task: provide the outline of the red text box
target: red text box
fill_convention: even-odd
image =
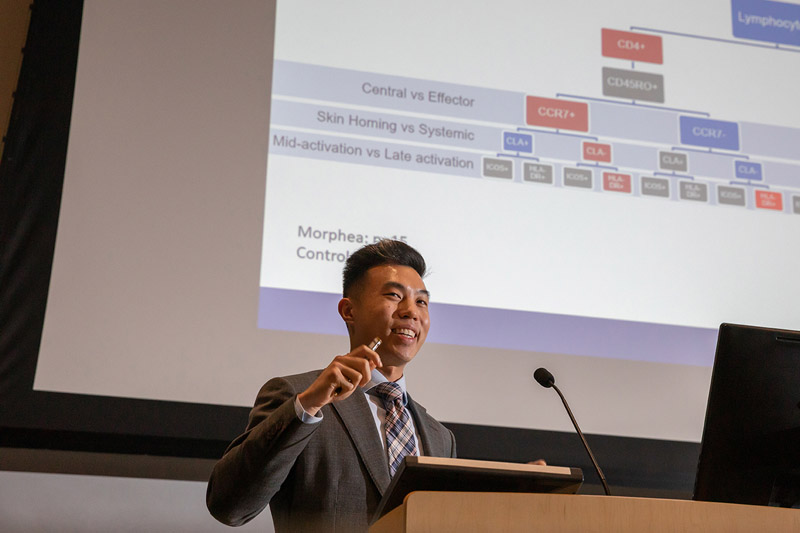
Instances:
[[[527,96],[526,103],[526,124],[534,126],[540,126],[577,131],[588,131],[588,104],[579,102],[531,96]]]
[[[602,56],[659,64],[663,64],[662,38],[658,36],[602,28]]]
[[[611,162],[611,145],[607,144],[590,142],[583,142],[583,159],[585,160],[601,162]]]
[[[756,208],[769,209],[781,211],[783,210],[782,194],[778,192],[758,190],[755,192],[756,204]]]
[[[607,191],[630,193],[632,190],[631,179],[631,175],[611,172],[603,172],[603,189]]]

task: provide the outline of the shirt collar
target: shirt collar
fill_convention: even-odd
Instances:
[[[389,381],[381,372],[374,368],[371,373],[371,379],[364,388],[366,393],[372,395],[376,394],[375,388],[380,384]],[[400,386],[402,393],[402,402],[405,407],[408,402],[408,397],[406,389],[405,376],[403,375],[395,382]]]

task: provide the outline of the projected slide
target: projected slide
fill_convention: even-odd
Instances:
[[[588,10],[565,4],[547,7],[547,24],[536,23],[533,34],[513,14],[519,3],[466,7],[482,31],[478,44],[472,31],[448,35],[449,43],[434,40],[438,29],[454,24],[445,10],[427,9],[425,19],[414,19],[417,30],[398,45],[399,30],[386,29],[383,38],[367,30],[369,52],[354,51],[346,37],[359,15],[342,6],[338,24],[326,25],[323,12],[309,17],[300,5],[279,5],[272,99],[259,317],[259,328],[344,333],[336,313],[316,313],[314,309],[335,309],[342,263],[355,248],[383,237],[402,239],[421,249],[434,269],[428,281],[435,303],[432,342],[710,366],[717,325],[724,321],[791,327],[800,321],[798,289],[790,283],[800,265],[789,250],[800,235],[800,116],[788,76],[800,68],[800,5],[739,0],[698,5],[688,2],[670,4],[668,14],[639,7]],[[410,17],[418,6],[408,5],[391,16]],[[410,52],[401,59],[397,45]]]

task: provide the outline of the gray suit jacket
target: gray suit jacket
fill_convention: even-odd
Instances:
[[[347,399],[324,406],[322,423],[305,425],[297,418],[294,408],[294,398],[311,384],[321,371],[314,372],[272,379],[263,386],[251,412],[247,430],[233,441],[213,470],[207,489],[207,505],[213,516],[227,525],[241,525],[252,519],[269,503],[276,531],[366,531],[371,517],[390,481],[387,459],[364,393],[358,390]],[[426,413],[425,409],[409,397],[409,406],[420,438],[422,455],[456,457],[455,440],[452,433]]]

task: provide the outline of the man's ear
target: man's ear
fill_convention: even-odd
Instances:
[[[348,331],[351,331],[352,326],[354,318],[353,315],[353,304],[350,298],[345,298],[340,299],[338,306],[338,311],[340,315],[344,321],[347,327]]]

